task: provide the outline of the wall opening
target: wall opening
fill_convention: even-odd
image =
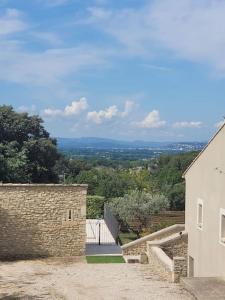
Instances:
[[[225,209],[220,209],[220,238],[219,236],[220,240],[220,243],[224,245],[225,245]]]
[[[197,227],[202,230],[203,228],[203,201],[200,199],[198,199],[197,204]]]
[[[70,208],[68,215],[68,220],[71,221],[72,219],[72,212]]]
[[[194,277],[194,258],[190,256],[188,258],[188,276],[190,277]]]

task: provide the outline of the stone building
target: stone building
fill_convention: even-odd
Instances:
[[[225,277],[225,123],[212,139],[207,146],[194,161],[184,174],[186,182],[186,210],[185,214],[186,226],[186,230],[188,233],[188,270],[189,276],[200,277]]]
[[[40,184],[0,184],[0,259],[8,259],[57,256],[85,256],[86,224],[86,203],[87,185],[58,185],[50,184],[46,185]]]

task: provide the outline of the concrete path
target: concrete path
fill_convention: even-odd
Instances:
[[[184,287],[192,293],[199,300],[224,300],[225,298],[225,281],[221,279],[217,278],[183,278],[181,281]]]
[[[35,260],[6,263],[0,263],[0,299],[21,299],[25,300],[40,299],[53,300],[57,299],[68,300],[193,300],[193,297],[178,284],[173,284],[163,281],[154,273],[150,269],[148,265],[116,264],[89,264],[60,259],[56,260]]]
[[[122,250],[120,246],[115,244],[111,245],[100,245],[87,244],[86,247],[86,255],[122,255]]]
[[[89,244],[95,244],[99,242],[99,222],[100,224],[100,240],[102,244],[115,244],[115,241],[104,220],[91,219],[87,219],[86,222],[86,243]]]
[[[121,247],[117,245],[115,241],[104,220],[91,219],[87,219],[86,222],[86,255],[121,255],[122,253]],[[99,240],[99,222],[100,224],[100,245],[98,244]]]

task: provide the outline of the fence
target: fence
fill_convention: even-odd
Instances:
[[[106,205],[104,208],[104,219],[87,219],[86,222],[86,233],[87,237],[86,242],[87,244],[110,245],[108,244],[115,245],[117,242],[118,235],[119,229],[119,224],[115,217],[113,215],[110,210]]]
[[[109,230],[115,241],[117,241],[118,236],[119,232],[119,224],[117,220],[112,213],[107,205],[105,203],[104,208],[104,219],[107,226]]]

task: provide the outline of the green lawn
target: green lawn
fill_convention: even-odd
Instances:
[[[123,245],[135,240],[138,238],[136,234],[132,232],[124,233],[120,232],[119,234],[119,238],[121,245]]]
[[[115,263],[125,263],[124,258],[121,256],[86,256],[87,263],[98,264]]]

